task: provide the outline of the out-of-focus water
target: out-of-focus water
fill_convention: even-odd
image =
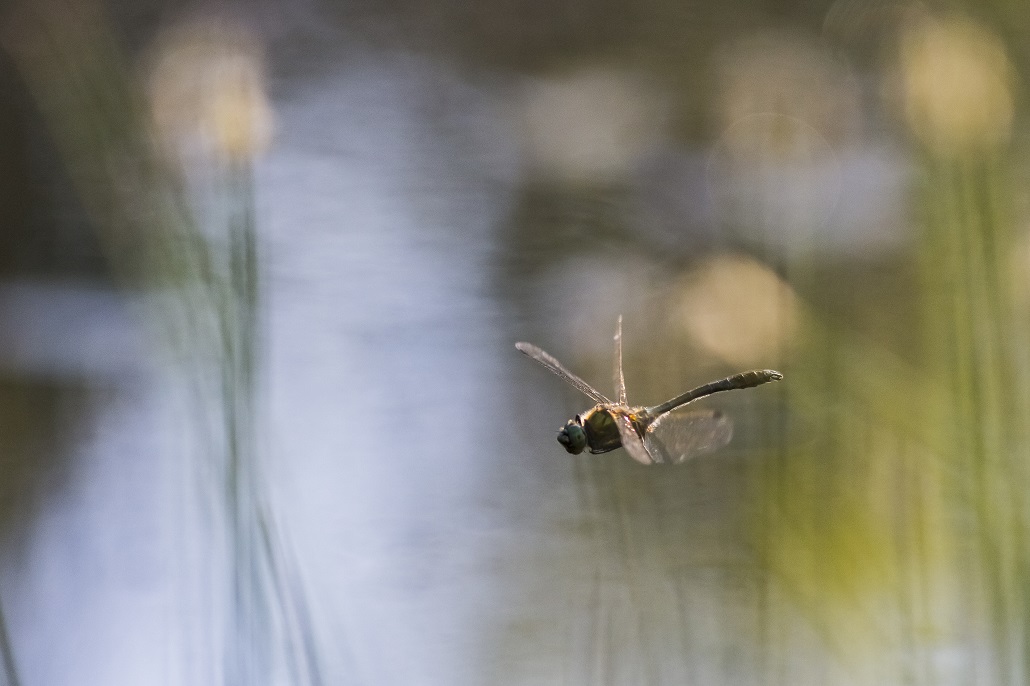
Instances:
[[[251,30],[202,16],[155,38],[151,52],[118,58],[101,26],[43,12],[41,43],[4,38],[47,123],[118,284],[14,278],[0,286],[0,417],[9,418],[0,502],[7,541],[0,562],[0,666],[24,684],[514,684],[1019,683],[1023,588],[1022,497],[1009,489],[1022,473],[1020,318],[1020,241],[1005,194],[1008,167],[995,149],[1013,122],[1001,40],[974,24],[914,14],[905,29],[885,28],[890,9],[840,1],[824,12],[821,36],[711,22],[712,31],[666,21],[657,5],[636,19],[653,34],[641,54],[521,59],[479,39],[437,51],[394,35],[398,25],[349,33],[307,24],[314,14]],[[746,368],[781,368],[784,382],[704,400],[733,417],[735,439],[721,452],[674,469],[640,467],[622,453],[569,456],[554,439],[559,426],[592,403],[515,351],[515,340],[536,342],[606,393],[611,384],[612,329],[621,313],[630,403],[655,404],[697,385]],[[204,271],[202,258],[234,260],[241,230],[257,242],[257,323],[251,335],[239,264]],[[874,27],[901,55],[880,63],[848,43],[851,24]],[[933,75],[942,64],[977,86],[977,110]],[[150,108],[144,126],[127,114],[138,96]],[[67,116],[81,105],[97,94],[97,115]],[[34,36],[24,21],[10,35]]]
[[[491,94],[430,65],[390,55],[353,65],[302,89],[281,110],[282,154],[273,154],[260,177],[267,221],[268,289],[267,402],[276,498],[314,596],[319,627],[337,635],[351,657],[334,673],[370,683],[474,683],[480,668],[476,663],[490,628],[481,618],[497,613],[499,543],[510,531],[504,518],[506,490],[520,485],[506,479],[529,454],[518,441],[508,373],[515,356],[506,321],[509,308],[495,295],[490,272],[518,161],[510,130]],[[435,126],[453,126],[467,120],[471,135],[455,137],[455,147],[441,145]],[[462,103],[433,122],[421,116],[434,99]],[[330,665],[341,658],[328,648]]]
[[[515,339],[536,336],[563,353],[585,345],[607,359],[614,316],[621,306],[647,307],[658,287],[646,257],[599,256],[594,246],[576,247],[546,280],[510,267],[512,219],[524,163],[510,106],[514,88],[493,78],[474,83],[428,61],[386,53],[367,56],[290,89],[290,98],[277,104],[277,143],[257,169],[256,190],[262,283],[258,429],[272,513],[305,586],[326,683],[537,683],[611,675],[616,681],[660,674],[697,677],[726,672],[722,659],[700,660],[710,640],[726,651],[735,643],[721,603],[728,582],[703,563],[684,583],[650,589],[647,559],[632,560],[634,547],[651,550],[658,543],[608,540],[609,515],[608,463],[628,461],[623,454],[570,458],[553,439],[558,425],[587,404],[516,353]],[[206,556],[203,545],[218,545],[205,516],[203,438],[182,405],[192,397],[167,373],[151,371],[143,348],[121,357],[137,373],[123,380],[96,371],[115,388],[86,418],[75,418],[70,471],[58,496],[43,509],[5,586],[13,643],[24,683],[215,683],[219,650],[217,556]],[[692,618],[673,644],[644,645],[639,592],[654,602],[667,593]],[[140,326],[130,317],[111,325],[93,315],[88,336],[54,336],[52,355],[32,366],[87,353],[89,336],[113,342]],[[726,497],[693,493],[674,497],[671,505],[705,513],[704,526],[725,529]],[[654,335],[639,326],[654,316],[628,311],[627,356],[635,357]],[[571,316],[582,343],[547,327],[553,313]],[[675,655],[695,633],[700,643],[689,667]],[[578,281],[589,285],[587,294],[568,289]],[[688,480],[709,468],[686,467]],[[679,627],[686,616],[660,620]],[[41,296],[44,311],[57,303]]]

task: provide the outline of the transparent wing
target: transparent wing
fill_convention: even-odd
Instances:
[[[521,352],[528,356],[600,404],[612,404],[612,401],[595,389],[582,379],[567,369],[555,358],[535,345],[524,342],[518,342],[515,347]]]
[[[622,315],[620,314],[617,321],[616,331],[614,337],[614,383],[616,390],[617,401],[620,405],[627,406],[627,399],[622,364]]]
[[[646,430],[643,443],[655,462],[661,462],[671,464],[680,464],[694,457],[713,452],[729,443],[733,433],[732,422],[728,416],[718,410],[674,410],[658,417]]]
[[[645,465],[651,465],[656,462],[651,455],[627,416],[613,412],[612,415],[614,418],[620,434],[622,446],[633,459]]]

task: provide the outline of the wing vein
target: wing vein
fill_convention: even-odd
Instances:
[[[585,381],[562,365],[558,360],[537,346],[526,342],[519,342],[515,344],[518,350],[543,366],[598,403],[603,404],[613,404],[611,400],[595,389]]]

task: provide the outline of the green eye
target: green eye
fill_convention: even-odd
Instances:
[[[559,432],[557,439],[565,448],[570,454],[579,454],[584,450],[587,444],[587,438],[583,427],[570,419],[565,426]]]

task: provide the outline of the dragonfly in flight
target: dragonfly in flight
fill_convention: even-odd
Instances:
[[[580,454],[587,448],[591,454],[605,453],[623,447],[633,459],[643,464],[680,464],[696,456],[711,452],[727,444],[732,436],[732,422],[724,413],[711,410],[685,410],[684,405],[718,392],[750,388],[783,378],[782,373],[772,370],[756,370],[744,372],[705,384],[653,407],[630,406],[627,400],[622,365],[622,315],[618,319],[614,341],[614,379],[616,390],[616,400],[609,399],[540,348],[527,342],[516,342],[516,348],[589,397],[596,403],[594,407],[568,421],[556,438],[570,454]]]

